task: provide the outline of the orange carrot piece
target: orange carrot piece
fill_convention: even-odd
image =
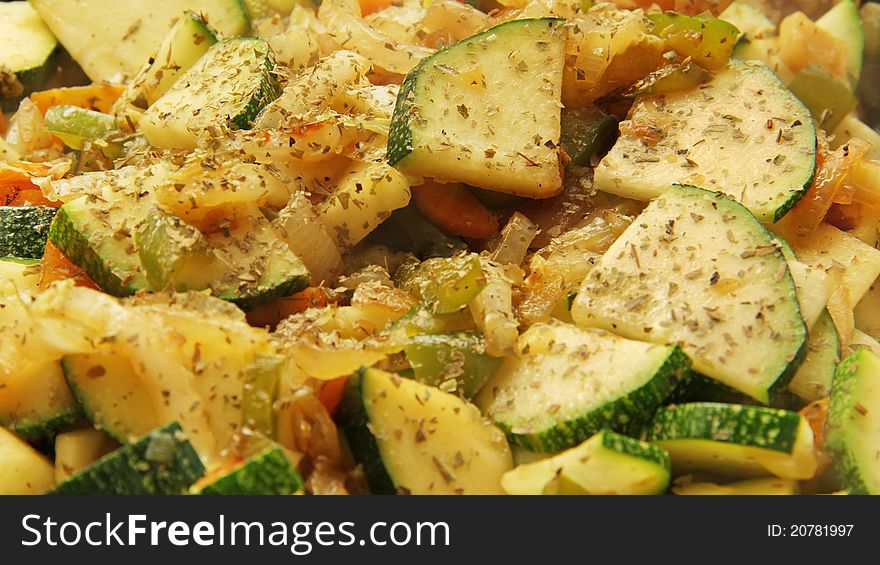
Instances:
[[[252,326],[273,328],[282,320],[293,314],[305,311],[310,308],[325,307],[330,301],[326,289],[319,287],[310,287],[298,293],[287,297],[277,298],[257,306],[247,312],[247,319]]]
[[[32,176],[49,175],[49,167],[41,163],[17,162],[12,165],[0,164],[0,205],[10,206],[33,205],[43,205],[59,207],[61,203],[50,201],[45,197],[39,187],[31,181]]]
[[[358,0],[361,10],[362,16],[366,16],[372,13],[377,12],[386,8],[393,4],[393,0]]]
[[[499,226],[498,219],[473,194],[460,184],[442,184],[434,182],[429,182],[412,188],[413,199],[417,208],[427,219],[444,231],[451,234],[480,239],[486,239],[498,232]]]
[[[101,112],[108,113],[112,112],[113,106],[126,88],[120,85],[102,84],[92,84],[85,86],[58,88],[32,93],[29,97],[44,115],[51,106],[63,105],[76,106]]]
[[[324,405],[328,413],[332,415],[341,402],[344,394],[345,386],[349,376],[344,376],[336,379],[324,382],[321,386],[318,396],[319,401]]]
[[[50,286],[53,282],[64,280],[73,279],[75,286],[82,286],[99,290],[97,286],[85,272],[75,265],[51,242],[47,242],[42,261],[42,273],[40,283],[40,287],[43,291]]]

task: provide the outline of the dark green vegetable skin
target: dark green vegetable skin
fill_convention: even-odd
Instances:
[[[185,494],[191,485],[205,473],[205,469],[198,455],[183,434],[179,424],[175,422],[153,431],[134,443],[120,448],[100,459],[58,485],[53,493],[69,495],[164,495]]]
[[[271,446],[250,457],[240,464],[209,483],[197,489],[197,494],[206,495],[287,495],[295,493],[303,488],[304,484],[299,474],[292,466],[281,448],[277,446]]]
[[[12,257],[36,259],[42,258],[46,244],[49,230],[58,208],[47,206],[1,206],[0,211],[0,257]]]

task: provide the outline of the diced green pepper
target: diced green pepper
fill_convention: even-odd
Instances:
[[[476,326],[469,309],[462,309],[455,312],[443,314],[433,313],[423,305],[419,304],[414,307],[394,324],[392,332],[402,332],[402,339],[407,343],[410,337],[418,335],[433,335],[464,331],[472,329]]]
[[[615,141],[618,131],[618,119],[595,109],[563,109],[561,120],[561,143],[574,165],[585,166],[589,165],[592,157],[609,149]]]
[[[270,437],[274,437],[275,418],[273,409],[284,364],[284,360],[281,356],[265,355],[257,358],[248,368],[245,375],[243,390],[242,412],[243,424],[247,427]]]
[[[624,90],[620,96],[627,98],[632,98],[677,92],[692,89],[706,82],[711,78],[708,72],[698,65],[689,60],[680,64],[668,65],[651,73]]]
[[[472,253],[448,258],[432,258],[423,262],[401,281],[401,286],[406,290],[420,297],[433,313],[446,314],[458,311],[469,304],[486,284],[479,256]]]
[[[720,69],[726,66],[740,33],[736,26],[726,21],[710,17],[688,16],[670,12],[664,12],[645,16],[655,25],[651,33],[665,40],[668,46],[684,56],[688,56],[701,67],[714,70]]]
[[[847,84],[831,75],[825,68],[812,63],[800,71],[795,77],[789,86],[791,90],[811,112],[817,123],[827,132],[832,132],[846,115],[856,108],[857,100]]]
[[[427,335],[414,336],[404,350],[414,372],[415,379],[420,382],[437,387],[444,391],[458,394],[467,399],[473,398],[500,365],[501,359],[490,356],[485,353],[485,344],[481,336],[471,333],[457,333],[455,334]]]
[[[74,106],[59,105],[50,107],[46,113],[44,125],[46,130],[62,140],[70,148],[78,150],[82,149],[85,141],[93,141],[105,136],[116,128],[115,118],[110,115]]]

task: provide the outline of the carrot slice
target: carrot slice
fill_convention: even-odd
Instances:
[[[99,290],[96,284],[92,281],[88,275],[75,265],[51,242],[47,242],[42,261],[42,273],[40,283],[40,287],[43,291],[50,286],[53,282],[64,280],[73,279],[75,286],[82,286]]]
[[[362,16],[366,16],[372,13],[377,12],[386,8],[393,4],[393,0],[358,0],[361,10]]]
[[[325,307],[330,301],[326,289],[319,287],[310,287],[298,293],[287,297],[277,298],[260,305],[247,312],[247,320],[252,326],[274,328],[282,320],[293,314],[305,311],[310,308]]]
[[[486,239],[498,232],[499,226],[498,219],[473,194],[460,184],[442,184],[434,182],[429,182],[412,188],[413,199],[417,208],[427,219],[444,231],[451,234],[480,239]]]
[[[332,414],[341,402],[344,394],[345,386],[349,376],[344,376],[336,379],[324,382],[321,386],[318,396],[319,401],[324,405],[328,413]]]
[[[101,112],[108,113],[112,112],[113,106],[126,88],[120,85],[102,84],[92,84],[85,86],[58,88],[32,93],[29,97],[44,115],[51,106],[63,105],[76,106]]]
[[[11,206],[34,205],[60,206],[62,204],[46,199],[39,187],[32,182],[32,176],[47,176],[51,174],[49,167],[41,163],[17,162],[11,165],[0,164],[0,205]]]

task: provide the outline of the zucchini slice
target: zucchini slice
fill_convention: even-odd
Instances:
[[[8,377],[0,376],[0,425],[7,427],[23,438],[31,440],[51,436],[62,430],[70,428],[82,419],[83,415],[79,406],[69,390],[58,362],[52,361],[47,363],[31,363],[27,368]]]
[[[704,471],[727,477],[758,477],[772,474],[780,478],[804,480],[812,478],[817,470],[817,460],[814,448],[812,431],[807,420],[796,412],[753,406],[703,402],[673,405],[659,409],[650,425],[646,429],[645,439],[664,449],[669,453],[675,475],[697,471]]]
[[[767,405],[773,386],[783,386],[801,361],[806,350],[807,331],[800,313],[796,290],[785,258],[776,240],[742,205],[727,197],[691,187],[673,186],[648,206],[601,257],[585,279],[570,312],[578,325],[599,327],[630,338],[665,344],[677,343],[692,360],[694,369]]]
[[[15,286],[18,292],[26,292],[32,295],[39,291],[39,286],[41,278],[41,267],[40,260],[36,259],[25,259],[14,257],[0,257],[0,279],[6,279],[12,282]]]
[[[598,189],[634,199],[649,200],[659,196],[673,183],[688,184],[723,193],[739,201],[764,223],[776,222],[799,200],[811,183],[816,167],[816,133],[810,113],[764,64],[752,61],[731,61],[728,67],[718,72],[710,82],[697,89],[639,99],[634,106],[629,120],[621,123],[621,135],[616,144],[596,168],[594,181]]]
[[[139,378],[129,360],[121,354],[110,353],[106,354],[86,354],[65,356],[61,362],[65,377],[71,391],[83,408],[86,416],[98,430],[105,432],[121,444],[129,444],[160,425],[160,419],[146,386]]]
[[[840,338],[833,320],[826,309],[815,324],[810,328],[807,354],[803,363],[798,369],[788,386],[788,390],[806,402],[812,402],[829,396],[836,368],[841,358],[841,347]]]
[[[670,480],[670,467],[669,458],[665,451],[657,447],[626,436],[603,430],[580,445],[552,457],[521,465],[506,473],[502,479],[502,486],[507,493],[513,495],[564,494],[606,495],[642,495],[661,494],[665,492]]]
[[[537,198],[550,197],[562,189],[560,158],[560,110],[564,42],[559,19],[524,19],[505,23],[448,47],[421,61],[407,76],[400,89],[393,115],[387,150],[388,162],[407,174],[432,177],[445,182],[462,182],[496,191]]]
[[[52,463],[23,440],[4,428],[0,427],[0,475],[0,495],[43,494],[54,486],[54,470]]]
[[[486,415],[507,432],[512,442],[537,451],[556,451],[577,445],[603,429],[626,431],[638,428],[667,398],[688,366],[687,357],[676,347],[638,342],[561,323],[532,325],[517,341],[518,356],[507,358],[491,380],[483,388],[476,401]]]
[[[501,476],[512,467],[512,457],[502,431],[484,420],[477,408],[462,399],[435,388],[376,369],[365,369],[348,385],[342,407],[342,425],[356,459],[363,465],[371,491],[376,494],[502,494]]]
[[[224,34],[235,35],[246,33],[251,25],[242,0],[152,0],[148,2],[108,2],[104,0],[31,0],[31,4],[46,24],[93,82],[123,83],[146,64],[173,25],[188,10],[205,15],[211,26]]]
[[[281,94],[275,70],[274,54],[266,41],[255,38],[230,38],[215,44],[150,107],[140,120],[139,126],[151,145],[161,148],[173,148],[194,149],[199,135],[208,130],[237,129],[251,129],[257,116],[262,109]]]
[[[848,72],[850,80],[853,86],[857,85],[861,74],[865,43],[864,27],[857,3],[853,0],[841,0],[816,21],[817,26],[843,41],[847,45],[848,59]]]
[[[46,244],[49,228],[58,209],[48,206],[0,206],[0,257],[12,257],[38,259],[42,258]]]
[[[144,109],[150,106],[169,90],[179,77],[195,64],[218,40],[216,32],[209,26],[203,17],[188,10],[174,25],[162,41],[157,51],[129,83],[120,100]]]
[[[77,495],[110,495],[185,494],[191,485],[204,474],[205,469],[200,459],[178,424],[175,422],[153,431],[134,443],[121,447],[74,474],[55,488],[57,494]]]
[[[38,86],[47,77],[51,67],[52,58],[57,46],[57,40],[29,2],[24,1],[0,2],[0,37],[4,38],[0,46],[0,73],[4,71],[13,73],[22,87],[22,93]]]
[[[834,470],[843,487],[856,494],[880,494],[880,460],[876,457],[880,448],[880,361],[880,357],[868,349],[858,349],[850,355],[839,365],[833,381],[831,399],[826,427],[825,449],[830,454]]]
[[[270,445],[261,451],[234,465],[215,474],[210,474],[195,484],[191,489],[193,494],[210,495],[290,495],[302,490],[304,486],[303,480],[291,463],[283,448],[277,445]]]

